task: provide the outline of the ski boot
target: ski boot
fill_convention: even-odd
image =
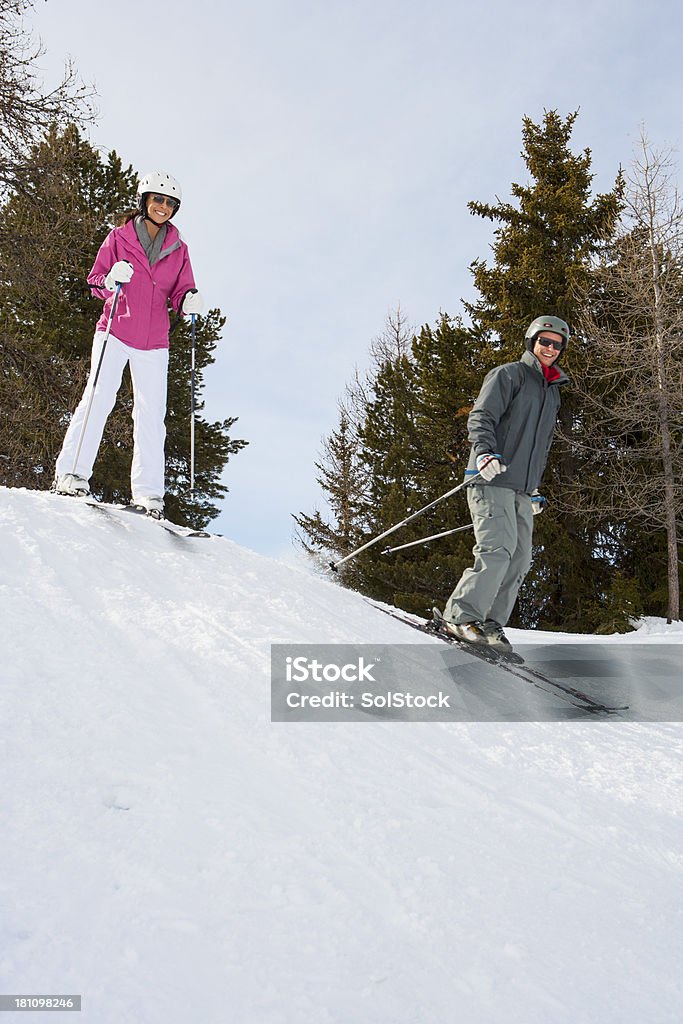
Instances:
[[[69,473],[56,477],[53,487],[54,492],[58,494],[79,497],[86,497],[90,492],[89,482],[84,478],[72,473]]]
[[[143,512],[147,515],[155,519],[160,520],[164,519],[164,503],[162,498],[155,496],[147,496],[145,497],[135,498],[131,503],[133,508],[137,511]]]

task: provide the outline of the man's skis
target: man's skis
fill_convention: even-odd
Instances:
[[[523,664],[525,659],[513,650],[511,646],[505,647],[486,646],[473,644],[454,636],[448,629],[446,621],[439,609],[432,607],[432,618],[427,624],[433,632],[446,639],[452,639],[469,651],[472,648],[486,656],[488,660],[495,662],[504,661],[508,663]]]
[[[443,618],[438,610],[434,609],[434,619],[427,621],[416,621],[391,609],[369,602],[374,607],[395,619],[421,632],[454,646],[474,657],[489,664],[494,665],[515,676],[541,689],[554,693],[562,699],[584,710],[598,714],[615,714],[628,709],[628,705],[620,706],[606,705],[580,690],[561,683],[547,676],[540,671],[526,664],[520,656],[513,652],[514,660],[508,653],[497,653],[490,647],[479,646],[459,639],[441,629],[440,622]]]

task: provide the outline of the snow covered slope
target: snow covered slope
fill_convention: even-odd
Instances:
[[[180,541],[146,520],[116,518],[68,499],[13,489],[0,492],[2,670],[1,674],[0,993],[83,994],[83,1024],[428,1024],[461,1020],[465,1024],[679,1023],[683,1004],[681,929],[681,726],[607,722],[548,724],[271,724],[268,651],[272,642],[414,642],[418,635],[332,584],[240,548],[227,539]],[[668,643],[683,641],[680,630],[666,633]],[[657,639],[657,623],[648,622],[647,637]]]

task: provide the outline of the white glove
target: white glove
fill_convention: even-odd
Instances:
[[[547,499],[536,489],[531,495],[532,514],[535,516],[540,514],[544,511],[547,504]]]
[[[117,284],[124,284],[130,281],[134,272],[133,266],[129,261],[118,261],[113,265],[104,281],[104,285],[107,290],[114,291]]]
[[[476,463],[476,467],[482,478],[488,482],[492,481],[497,475],[506,471],[507,467],[502,463],[500,455],[488,453],[477,456]]]
[[[182,313],[186,315],[197,314],[201,314],[204,306],[204,301],[200,293],[195,289],[188,292],[185,296],[182,305]]]

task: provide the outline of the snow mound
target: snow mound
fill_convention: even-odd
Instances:
[[[94,1024],[224,1024],[419,1024],[455,1020],[476,1024],[565,1024],[680,1021],[682,949],[675,893],[681,891],[681,728],[662,724],[271,724],[269,705],[269,654],[271,642],[425,642],[423,638],[331,583],[240,548],[226,538],[180,540],[148,520],[117,515],[42,493],[0,490],[3,766],[0,860],[0,971],[3,993],[82,994],[82,1021]]]
[[[653,640],[663,641],[667,643],[674,643],[683,642],[683,622],[674,622],[668,623],[664,618],[645,616],[636,622],[635,639],[638,643]]]

